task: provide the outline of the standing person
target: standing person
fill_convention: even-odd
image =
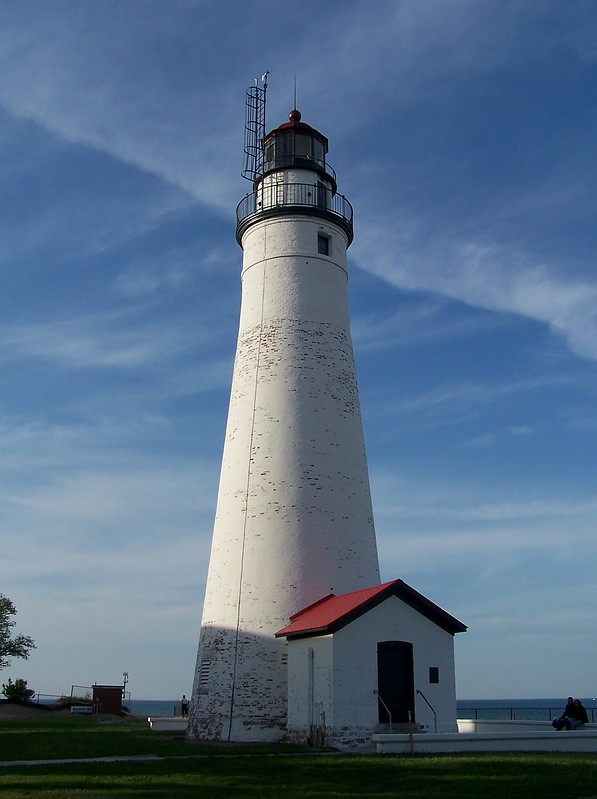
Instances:
[[[184,719],[188,717],[188,700],[184,694],[183,694],[181,702],[181,715]]]

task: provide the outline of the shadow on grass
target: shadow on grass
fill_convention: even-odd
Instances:
[[[70,759],[148,755],[166,756],[227,753],[306,752],[308,748],[283,744],[265,745],[254,744],[240,745],[208,743],[187,740],[182,734],[156,733],[150,731],[146,721],[138,719],[96,716],[83,718],[47,718],[30,721],[16,721],[0,724],[0,761]]]

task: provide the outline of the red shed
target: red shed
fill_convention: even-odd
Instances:
[[[116,686],[112,685],[101,685],[95,684],[93,687],[93,705],[94,713],[111,714],[120,714],[122,710],[123,685]]]

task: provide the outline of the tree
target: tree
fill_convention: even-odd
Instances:
[[[35,648],[35,643],[31,637],[20,634],[11,637],[11,630],[15,626],[15,622],[11,617],[17,614],[16,608],[10,599],[2,594],[0,594],[0,669],[4,668],[10,664],[12,657],[28,659],[29,651]]]
[[[35,694],[35,691],[27,688],[27,681],[22,679],[18,679],[13,683],[10,677],[8,680],[8,684],[3,684],[2,689],[3,695],[10,701],[15,703],[24,704],[29,703]]]

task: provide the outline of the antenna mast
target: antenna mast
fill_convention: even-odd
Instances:
[[[265,113],[268,70],[261,76],[261,85],[259,85],[259,79],[255,79],[254,85],[248,88],[246,92],[245,126],[244,143],[244,160],[241,174],[243,178],[254,182],[261,176],[263,167],[263,152],[262,145],[265,134]]]

